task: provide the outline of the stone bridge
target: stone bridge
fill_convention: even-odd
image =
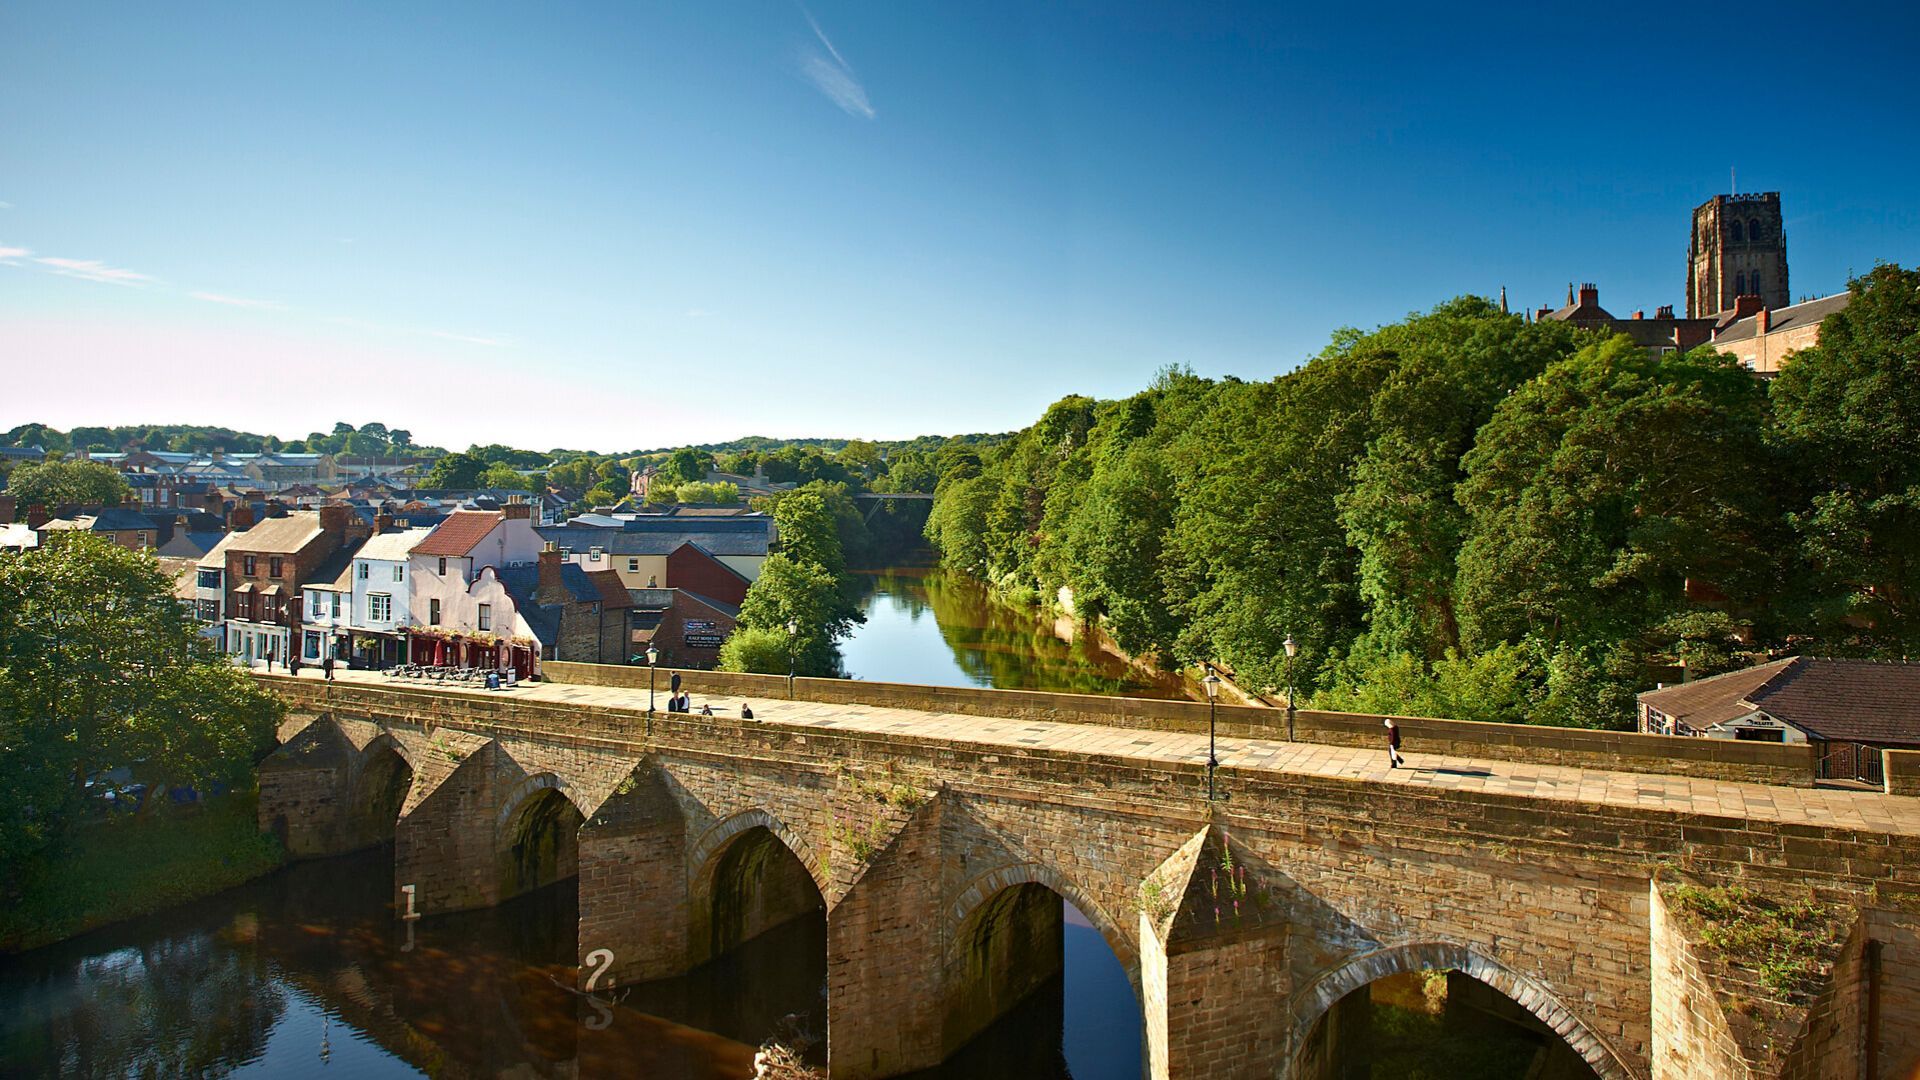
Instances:
[[[835,1078],[886,1077],[937,1065],[1060,970],[1063,898],[1098,928],[1132,979],[1144,1014],[1146,1072],[1158,1077],[1333,1077],[1365,1038],[1367,985],[1393,973],[1443,970],[1482,989],[1512,1020],[1556,1036],[1548,1077],[1909,1077],[1920,1058],[1920,798],[1812,786],[1802,748],[1405,720],[1410,769],[1386,770],[1375,718],[1222,707],[1218,801],[1207,800],[1205,705],[687,673],[688,686],[720,716],[649,713],[646,670],[550,664],[549,682],[496,692],[385,681],[262,677],[290,706],[280,749],[261,767],[261,816],[297,856],[330,855],[392,838],[404,906],[425,915],[488,905],[577,872],[581,977],[603,987],[679,975],[787,920],[825,911],[829,1070]],[[1817,900],[1827,930],[1805,936],[1812,974],[1791,992],[1764,978],[1767,944],[1681,911],[1687,884],[1733,881],[1764,899]],[[1910,761],[1889,759],[1890,786],[1908,783]]]

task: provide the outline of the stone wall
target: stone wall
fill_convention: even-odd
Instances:
[[[1883,756],[1883,779],[1885,792],[1891,795],[1920,796],[1920,751],[1886,749],[1881,751]]]
[[[1405,753],[1426,753],[1809,787],[1814,779],[1813,750],[1808,746],[1410,717],[1398,717]],[[810,701],[1157,730],[1206,732],[1209,706],[1198,702],[1011,690],[933,687],[852,680],[800,678],[793,680],[794,696]],[[1384,748],[1383,716],[1301,710],[1296,713],[1293,738],[1324,744]],[[682,670],[684,688],[692,694],[719,697],[787,697],[788,681],[784,676]],[[549,681],[645,690],[649,676],[644,668],[548,662],[542,672]],[[1216,717],[1217,731],[1228,736],[1287,739],[1284,710],[1220,704]]]

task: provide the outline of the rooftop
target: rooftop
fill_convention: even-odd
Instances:
[[[1920,663],[1795,657],[1639,695],[1642,702],[1698,730],[1757,711],[1789,724],[1818,739],[1879,744],[1920,746]]]
[[[453,513],[412,549],[412,554],[436,556],[465,557],[504,520],[504,513],[496,511],[458,510]]]

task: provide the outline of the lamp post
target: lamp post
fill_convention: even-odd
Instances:
[[[1287,686],[1286,695],[1286,716],[1287,736],[1289,741],[1294,741],[1295,715],[1294,687],[1292,672],[1293,660],[1297,653],[1298,645],[1289,633],[1282,644],[1287,658],[1285,669]]]
[[[1210,802],[1215,799],[1215,771],[1218,766],[1215,735],[1216,723],[1216,702],[1218,687],[1221,681],[1215,673],[1211,665],[1207,665],[1207,675],[1202,680],[1206,690],[1209,707],[1209,731],[1208,788],[1207,797]]]
[[[790,618],[786,623],[786,627],[789,637],[789,645],[788,649],[789,657],[788,687],[790,700],[794,699],[795,657],[795,653],[797,641],[798,621]]]
[[[657,648],[650,642],[644,657],[649,667],[649,713],[653,713],[655,706],[655,695],[657,668],[657,663],[659,656]]]

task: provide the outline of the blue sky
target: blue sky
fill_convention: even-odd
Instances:
[[[1877,261],[1920,262],[1920,92],[1909,73],[1920,17],[1913,5],[1742,6],[1698,15],[1663,6],[1410,7],[719,2],[676,5],[155,5],[15,2],[0,13],[0,423],[211,422],[294,437],[342,419],[409,427],[421,441],[621,450],[755,434],[888,437],[1018,428],[1064,393],[1130,394],[1167,363],[1260,380],[1295,366],[1342,325],[1373,326],[1462,293],[1507,290],[1516,307],[1561,302],[1569,281],[1595,280],[1614,311],[1682,304],[1689,208],[1730,185],[1784,193],[1794,294],[1828,294]]]

